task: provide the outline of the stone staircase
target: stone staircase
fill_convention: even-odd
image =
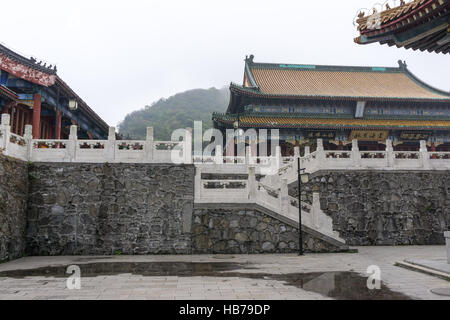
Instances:
[[[244,205],[255,207],[260,211],[294,227],[298,229],[299,218],[298,199],[289,196],[288,185],[297,182],[297,164],[292,161],[283,166],[273,175],[263,175],[258,182],[256,179],[255,168],[249,167],[248,176],[247,180],[232,178],[224,179],[224,177],[204,179],[201,176],[201,168],[197,167],[196,180],[196,204],[239,205]],[[320,207],[320,198],[318,193],[313,193],[312,204],[302,202],[302,230],[336,248],[340,251],[348,250],[345,240],[340,237],[339,233],[333,230],[333,223],[332,218],[324,213]]]
[[[273,211],[287,219],[298,225],[299,220],[298,199],[295,198],[288,195],[287,190],[286,191],[285,196],[281,189],[276,189],[268,186],[261,182],[260,181],[258,188],[256,203],[261,206]],[[333,223],[332,218],[325,214],[320,207],[320,199],[318,193],[313,193],[313,201],[312,205],[305,202],[301,202],[302,208],[302,225],[342,244],[345,245],[345,240],[341,238],[338,232],[333,230]]]

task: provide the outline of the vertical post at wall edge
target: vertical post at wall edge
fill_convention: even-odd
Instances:
[[[192,162],[192,128],[186,128],[186,132],[185,137],[183,154],[184,154],[185,159],[184,163],[187,164],[191,164]]]
[[[154,132],[153,127],[147,127],[146,134],[145,156],[145,162],[149,163],[153,162],[154,146]]]
[[[33,153],[32,155],[34,145],[32,134],[32,125],[25,125],[24,134],[24,138],[26,142],[27,150],[27,159],[28,161],[32,161],[33,159]]]
[[[1,119],[0,130],[1,136],[0,138],[2,142],[0,145],[4,150],[4,154],[7,155],[9,154],[10,133],[11,129],[10,124],[10,115],[7,113],[3,114],[1,114]]]
[[[78,139],[77,135],[77,131],[78,129],[77,125],[71,125],[70,127],[70,131],[68,145],[67,147],[68,157],[67,161],[71,162],[75,162],[76,158],[77,139]]]
[[[256,180],[256,173],[255,166],[249,166],[248,169],[248,199],[252,200],[256,200],[256,191],[257,187]]]
[[[201,175],[201,167],[199,166],[195,166],[195,182],[194,189],[195,199],[197,200],[201,199],[202,180]]]

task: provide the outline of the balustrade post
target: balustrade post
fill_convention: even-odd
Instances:
[[[421,166],[426,169],[429,169],[430,167],[430,159],[425,140],[420,140],[419,159],[420,162],[421,160]]]
[[[361,165],[361,156],[358,145],[358,141],[357,139],[353,139],[352,142],[352,154],[351,154],[353,166],[356,167],[360,167]]]
[[[300,148],[299,146],[295,146],[294,149],[294,157],[296,158],[300,157]]]
[[[184,158],[184,163],[187,164],[191,164],[192,162],[192,128],[186,128],[186,132],[184,142],[184,148],[183,152]]]
[[[392,141],[389,139],[387,139],[386,142],[386,155],[385,153],[386,159],[387,167],[394,167],[394,154]]]
[[[250,164],[250,156],[251,150],[249,146],[246,146],[245,149],[245,164],[248,165]]]
[[[284,179],[281,179],[280,195],[280,205],[281,213],[283,214],[287,214],[288,212],[289,204],[288,185],[288,181],[286,178],[282,178]]]
[[[281,148],[280,146],[276,146],[275,151],[275,157],[277,171],[282,165],[282,159]]]
[[[77,132],[78,128],[77,125],[71,125],[70,128],[69,141],[68,139],[67,147],[68,159],[66,159],[70,162],[75,162],[76,158],[77,140]]]
[[[257,151],[255,147],[251,146],[249,148],[249,164],[253,165],[257,164]]]
[[[305,146],[304,152],[304,156],[306,156],[310,154],[310,146]]]
[[[317,230],[320,230],[321,226],[320,223],[320,219],[319,217],[321,209],[320,204],[320,194],[316,192],[314,192],[313,195],[313,202],[311,207],[312,221]]]
[[[325,152],[323,145],[323,140],[321,139],[317,139],[316,158],[317,164],[316,162],[317,169],[320,169],[325,168],[325,163],[326,159]]]
[[[8,114],[3,114],[1,115],[0,134],[0,148],[1,148],[5,150],[3,151],[5,155],[8,155],[9,150],[10,136],[11,127],[10,126],[10,115]]]
[[[222,147],[220,144],[216,146],[215,151],[215,163],[218,164],[222,165],[223,163],[223,152]]]
[[[146,134],[146,138],[145,145],[144,150],[145,148],[145,162],[150,163],[153,161],[154,145],[154,134],[153,127],[147,127]]]
[[[110,162],[114,162],[115,158],[116,142],[116,140],[115,127],[109,127],[108,135],[108,139],[106,147],[106,153],[107,161]]]
[[[194,189],[195,199],[201,199],[201,190],[203,186],[202,186],[201,167],[199,166],[195,166],[195,182]]]
[[[296,159],[300,158],[300,148],[299,146],[295,146],[294,149],[294,162],[293,166],[295,170],[298,170],[298,160]]]
[[[249,166],[248,169],[248,198],[251,200],[256,200],[256,190],[257,186],[256,177],[256,171],[255,166]]]
[[[26,143],[27,151],[27,159],[28,161],[32,161],[32,154],[34,146],[33,145],[32,126],[33,125],[25,125],[24,132],[24,139]]]

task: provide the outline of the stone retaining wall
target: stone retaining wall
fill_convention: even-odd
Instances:
[[[148,164],[87,164],[65,163],[36,163],[30,170],[30,197],[27,234],[27,253],[34,255],[84,255],[97,254],[101,255],[122,254],[161,254],[190,253],[190,236],[194,191],[194,165]]]
[[[0,262],[20,257],[26,252],[31,255],[114,254],[263,253],[297,253],[298,230],[297,226],[254,205],[244,204],[224,205],[220,204],[194,205],[194,179],[195,169],[193,165],[149,164],[26,163],[0,155]],[[333,218],[334,229],[351,245],[445,244],[443,233],[450,228],[450,171],[413,172],[351,171],[318,171],[304,187],[302,195],[304,201],[311,202],[312,192],[319,192],[322,211]],[[304,232],[304,246],[308,252],[333,252],[339,249],[313,232]],[[290,190],[292,197],[296,195],[294,183]]]
[[[18,258],[23,256],[25,245],[26,210],[27,206],[28,182],[28,172],[27,163],[7,157],[3,156],[0,150],[0,262]]]
[[[298,253],[298,227],[267,215],[263,211],[248,205],[229,205],[223,204],[213,207],[206,205],[196,205],[193,215],[192,228],[192,252],[201,254],[205,253],[212,254],[228,254],[232,253],[239,254],[274,253]],[[337,247],[307,232],[303,232],[303,245],[305,252],[336,252],[341,250]]]
[[[444,232],[450,228],[450,171],[390,171],[321,171],[311,175],[310,182],[304,185],[302,196],[304,201],[311,202],[312,198],[312,192],[320,192],[321,209],[333,219],[334,228],[349,245],[441,245],[445,243]],[[298,196],[296,182],[290,190],[291,196]]]

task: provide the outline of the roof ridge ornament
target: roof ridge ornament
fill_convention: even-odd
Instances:
[[[245,61],[248,63],[253,64],[254,56],[252,53],[250,56],[248,56],[246,55]]]
[[[407,65],[406,61],[398,60],[398,62],[400,69],[404,70],[407,69]]]

